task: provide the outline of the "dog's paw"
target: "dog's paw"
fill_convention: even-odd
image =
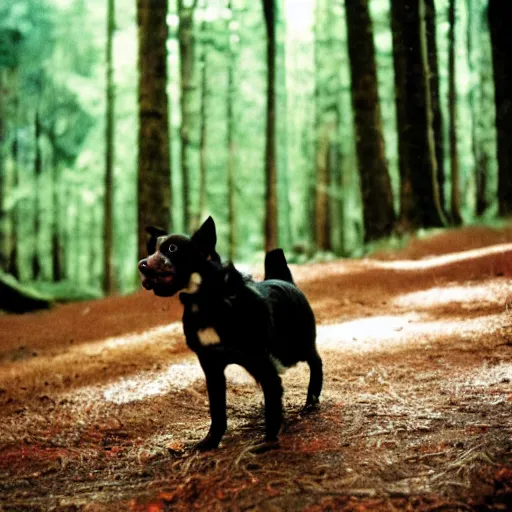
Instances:
[[[308,401],[301,410],[299,414],[304,415],[310,414],[318,410],[319,408],[319,402],[318,398],[314,397],[314,400]]]
[[[215,449],[218,447],[220,441],[216,441],[216,440],[209,436],[206,436],[204,439],[199,442],[194,446],[194,450],[203,452]]]

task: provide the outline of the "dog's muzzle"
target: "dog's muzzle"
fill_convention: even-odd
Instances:
[[[148,290],[155,290],[160,289],[162,294],[166,294],[166,288],[171,287],[173,283],[175,272],[171,270],[162,271],[162,270],[152,268],[148,262],[148,258],[146,258],[138,262],[138,267],[139,273],[143,287]]]

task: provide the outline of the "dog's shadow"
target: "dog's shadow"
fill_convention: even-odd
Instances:
[[[230,425],[230,429],[226,433],[219,448],[204,452],[212,454],[226,450],[249,454],[258,455],[277,450],[287,444],[282,442],[290,435],[294,435],[299,430],[309,430],[323,407],[319,404],[301,406],[297,405],[288,407],[280,434],[281,441],[264,441],[265,432],[264,405],[263,403],[243,411],[237,411],[237,416],[233,420],[236,424]],[[186,451],[192,453],[196,452],[195,446],[197,441],[190,441],[186,447]]]

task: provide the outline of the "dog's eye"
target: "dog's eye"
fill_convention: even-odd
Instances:
[[[178,246],[174,244],[170,244],[168,248],[168,252],[172,253],[177,251],[178,250]]]

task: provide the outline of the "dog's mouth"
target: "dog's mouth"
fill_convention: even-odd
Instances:
[[[141,278],[142,286],[147,290],[154,290],[156,294],[156,291],[160,289],[172,286],[175,278],[175,271],[167,271],[163,272],[153,272],[149,274],[140,274]]]

